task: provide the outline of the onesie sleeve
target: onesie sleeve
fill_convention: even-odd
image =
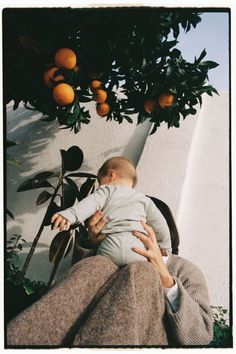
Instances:
[[[171,241],[169,228],[166,221],[164,217],[160,211],[153,202],[154,201],[150,200],[147,210],[146,223],[151,226],[154,230],[156,235],[157,241],[160,247],[160,248],[165,249],[170,252],[171,252]]]
[[[112,189],[112,187],[105,185],[103,185],[98,188],[94,193],[85,198],[79,202],[76,203],[71,207],[57,213],[59,214],[65,218],[70,221],[71,224],[80,223],[84,221],[91,216],[98,210],[101,210],[104,206],[106,201],[109,197],[111,193]]]

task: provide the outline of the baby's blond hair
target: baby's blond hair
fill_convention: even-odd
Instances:
[[[136,168],[133,162],[127,158],[122,156],[116,156],[107,160],[101,167],[98,172],[98,182],[100,177],[102,177],[107,176],[110,169],[114,169],[119,177],[129,179],[133,182],[133,186],[136,184],[137,180]]]

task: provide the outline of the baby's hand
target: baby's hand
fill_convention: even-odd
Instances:
[[[55,213],[52,217],[51,219],[52,229],[54,230],[58,228],[60,229],[60,231],[68,230],[69,229],[71,224],[67,219],[63,217],[59,214]]]

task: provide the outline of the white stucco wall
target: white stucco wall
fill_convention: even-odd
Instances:
[[[173,128],[168,130],[166,125],[162,125],[154,135],[147,137],[150,127],[149,123],[137,126],[125,122],[120,125],[114,122],[106,122],[93,111],[91,124],[83,127],[82,131],[76,135],[66,130],[58,130],[56,122],[46,123],[39,120],[40,114],[32,115],[32,111],[27,111],[22,107],[13,112],[11,106],[8,107],[8,138],[20,140],[21,144],[8,151],[23,163],[18,167],[7,167],[8,190],[7,205],[15,216],[15,220],[9,220],[8,225],[9,238],[14,232],[20,233],[31,243],[41,221],[44,211],[44,205],[36,207],[35,202],[41,190],[16,193],[16,189],[22,181],[44,170],[57,170],[60,164],[60,149],[66,149],[73,145],[78,145],[84,151],[85,160],[81,170],[95,173],[103,161],[112,156],[125,154],[137,163],[138,177],[138,183],[137,188],[145,193],[162,199],[170,206],[177,221],[181,239],[180,255],[190,259],[201,267],[207,279],[212,304],[228,306],[229,288],[229,229],[228,154],[228,122],[228,93],[221,93],[219,97],[205,97],[203,106],[196,116],[186,118],[179,129]],[[41,238],[37,252],[34,256],[27,275],[35,279],[48,280],[51,266],[48,260],[48,247],[55,233],[47,229]],[[64,269],[68,269],[69,259],[64,263]],[[219,283],[223,285],[219,292]]]

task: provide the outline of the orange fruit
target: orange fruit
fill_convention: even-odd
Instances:
[[[56,102],[58,105],[65,106],[71,104],[74,100],[75,94],[73,88],[69,85],[65,83],[59,83],[58,85],[54,87],[53,92],[53,98]]]
[[[96,90],[101,88],[102,86],[102,82],[98,80],[93,80],[90,85],[90,88],[93,93],[95,90]]]
[[[110,109],[110,107],[108,103],[106,102],[98,104],[97,103],[97,107],[96,110],[98,115],[102,116],[102,117],[107,115],[109,113]]]
[[[55,54],[55,58],[54,58],[56,66],[67,69],[72,69],[75,67],[77,59],[76,60],[76,55],[74,51],[68,48],[60,48]]]
[[[154,100],[149,100],[151,99],[147,100],[144,102],[144,109],[147,113],[151,113],[154,109],[157,104],[158,103]]]
[[[163,93],[159,96],[158,101],[159,105],[163,108],[164,108],[168,107],[172,105],[174,101],[174,95],[168,92],[164,93]]]
[[[65,79],[63,75],[60,74],[55,76],[54,78],[54,76],[55,72],[59,69],[56,67],[51,67],[51,68],[45,71],[43,77],[44,83],[49,87],[53,87],[53,82],[51,80],[55,81],[56,82],[60,81]]]
[[[94,91],[93,99],[98,103],[102,103],[106,101],[107,97],[107,95],[106,91],[105,91],[101,89],[96,89],[98,90]]]

